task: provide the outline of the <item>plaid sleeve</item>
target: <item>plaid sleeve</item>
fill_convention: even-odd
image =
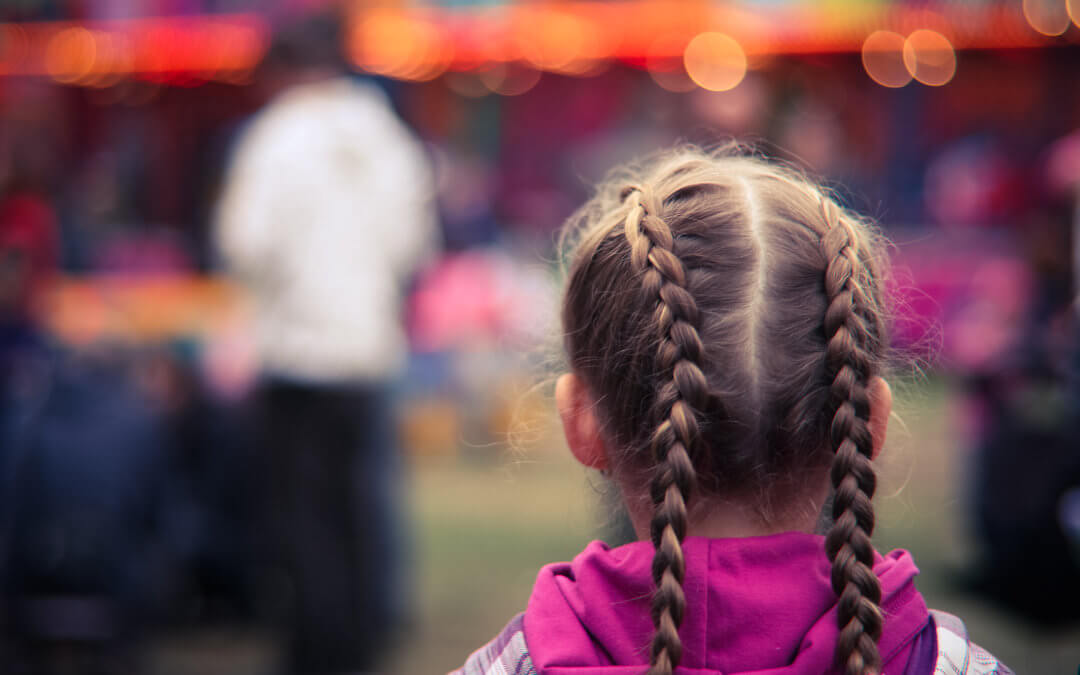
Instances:
[[[948,613],[932,610],[932,614],[936,627],[938,651],[934,675],[1016,675],[1008,667],[987,651],[969,640],[965,626],[959,618]]]
[[[463,667],[448,675],[537,675],[526,646],[523,628],[523,614],[517,614],[498,636],[469,656]]]

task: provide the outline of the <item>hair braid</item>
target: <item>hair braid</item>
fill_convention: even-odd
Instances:
[[[876,477],[871,464],[872,440],[868,425],[870,403],[867,385],[873,370],[873,362],[866,345],[873,337],[864,317],[869,302],[861,282],[865,269],[858,253],[858,234],[841,215],[839,207],[824,195],[821,200],[825,223],[822,246],[826,259],[825,286],[828,302],[823,324],[827,338],[826,359],[827,373],[831,376],[830,405],[834,411],[830,428],[831,443],[835,453],[831,469],[831,478],[835,493],[833,508],[834,523],[826,536],[826,550],[832,565],[831,584],[840,600],[838,606],[839,637],[835,656],[848,675],[879,673],[882,665],[877,643],[882,631],[881,586],[872,569],[874,552],[870,539],[874,526],[874,514],[871,499],[875,491]]]
[[[658,199],[635,187],[625,195],[634,198],[633,205],[625,221],[625,235],[630,245],[632,268],[641,275],[643,295],[656,303],[652,318],[659,340],[656,355],[657,370],[665,380],[656,393],[653,417],[657,425],[651,436],[651,449],[659,469],[650,486],[655,512],[651,524],[651,538],[656,550],[651,571],[656,588],[652,606],[652,618],[656,631],[651,642],[649,675],[669,675],[681,660],[682,646],[678,633],[685,611],[686,601],[682,586],[685,574],[685,564],[682,549],[687,527],[687,504],[697,477],[691,458],[699,442],[700,434],[697,412],[705,407],[708,385],[700,366],[704,349],[698,331],[700,318],[696,302],[687,289],[686,270],[674,251],[674,237],[670,228],[659,216],[661,205]]]

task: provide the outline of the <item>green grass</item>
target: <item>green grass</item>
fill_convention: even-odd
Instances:
[[[572,462],[556,434],[549,434],[525,450],[471,449],[462,459],[418,460],[413,468],[410,490],[415,530],[416,623],[391,660],[389,671],[403,675],[445,672],[460,665],[466,656],[498,632],[509,618],[523,609],[537,571],[544,563],[569,559],[600,531],[603,516],[598,506],[600,500],[585,471]],[[911,550],[922,571],[919,584],[930,605],[962,616],[974,638],[1020,673],[1031,675],[1073,674],[1080,663],[1080,628],[1050,634],[1033,629],[980,601],[961,594],[952,584],[953,572],[970,559],[972,549],[963,526],[964,487],[962,478],[965,455],[953,430],[954,404],[943,384],[932,382],[911,388],[903,398],[909,402],[890,426],[890,439],[880,467],[881,482],[876,502],[880,521],[874,540],[881,550],[899,547]]]
[[[461,664],[470,652],[495,635],[514,614],[523,610],[538,569],[545,563],[572,558],[596,533],[595,491],[588,487],[585,471],[559,454],[550,453],[540,457],[520,458],[492,457],[489,462],[437,462],[416,466],[411,487],[417,540],[416,551],[418,582],[416,596],[420,617],[391,667],[399,673],[443,673]]]

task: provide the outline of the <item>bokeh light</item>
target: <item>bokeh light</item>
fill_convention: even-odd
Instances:
[[[48,42],[45,53],[45,66],[48,73],[57,81],[63,83],[73,83],[90,73],[94,67],[97,56],[97,47],[94,35],[88,29],[80,27],[72,27],[57,32]]]
[[[209,48],[213,50],[212,63],[207,65],[208,69],[216,70],[219,74],[235,73],[227,77],[233,80],[250,76],[251,71],[257,64],[266,48],[264,28],[252,23],[238,23],[232,24],[223,23],[207,25],[202,29]]]
[[[121,36],[102,31],[91,31],[94,40],[96,54],[92,68],[78,83],[87,86],[99,88],[109,87],[119,82],[125,74],[130,72],[132,66],[130,49]]]
[[[1058,36],[1066,31],[1070,23],[1070,18],[1065,0],[1023,0],[1022,6],[1025,18],[1031,27],[1040,33],[1050,36]]]
[[[684,65],[689,76],[698,86],[711,91],[726,91],[734,88],[744,79],[747,69],[747,61],[745,53],[737,41],[725,34],[717,32],[706,32],[695,36],[687,46],[684,55]]]
[[[581,18],[573,14],[554,11],[527,12],[522,20],[531,25],[531,30],[522,33],[520,49],[526,60],[539,69],[558,70],[569,67],[573,68],[572,64],[584,56],[586,43],[590,41],[595,42],[595,30]]]
[[[356,25],[350,45],[352,58],[357,65],[375,72],[394,72],[405,67],[415,50],[411,42],[411,21],[396,12],[373,12]]]
[[[405,80],[422,81],[431,80],[445,72],[453,57],[450,45],[436,27],[425,21],[407,16],[403,13],[390,10],[381,10],[368,13],[354,28],[350,41],[350,56],[356,65],[371,72]]]
[[[1068,15],[1074,24],[1080,27],[1080,0],[1066,0],[1066,10]]]
[[[883,30],[879,30],[870,34],[863,43],[862,52],[862,62],[869,77],[882,86],[893,88],[903,87],[911,81],[912,75],[905,66],[904,53],[905,38],[898,33]]]
[[[927,29],[919,29],[910,34],[903,46],[903,61],[909,73],[918,81],[929,86],[942,86],[951,80],[956,70],[956,54],[949,40],[943,34]]]
[[[101,88],[113,86],[128,76],[138,74],[140,78],[181,86],[195,86],[212,79],[223,81],[244,81],[261,59],[267,47],[267,28],[258,18],[234,16],[210,19],[138,19],[122,22],[99,23],[89,27],[64,23],[40,23],[27,30],[15,24],[0,25],[0,72],[35,76],[46,75],[63,84]]]

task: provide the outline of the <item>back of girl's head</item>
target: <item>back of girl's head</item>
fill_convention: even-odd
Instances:
[[[888,343],[882,247],[872,226],[840,207],[827,192],[798,173],[752,155],[681,148],[612,175],[597,193],[569,222],[562,241],[569,265],[562,315],[568,361],[594,398],[615,469],[639,477],[653,503],[652,539],[655,546],[653,618],[657,630],[651,648],[652,674],[670,673],[682,655],[677,631],[684,611],[682,545],[692,496],[721,496],[751,504],[765,518],[803,474],[831,466],[834,522],[826,539],[826,552],[833,564],[832,586],[840,597],[838,659],[849,675],[881,670],[876,642],[881,631],[880,586],[871,569],[874,475],[870,462],[868,381],[883,370]]]

